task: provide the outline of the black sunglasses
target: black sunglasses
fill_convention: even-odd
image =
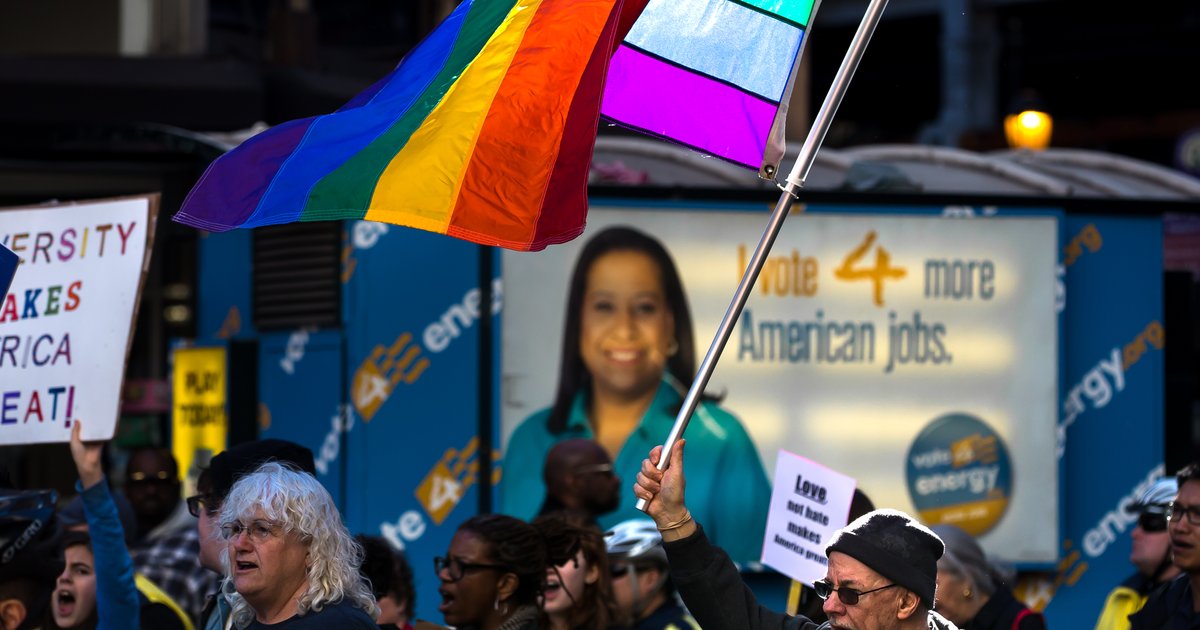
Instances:
[[[820,580],[813,583],[813,587],[818,596],[823,600],[827,600],[832,593],[836,592],[841,602],[845,605],[849,606],[856,605],[861,597],[864,595],[893,587],[899,585],[894,583],[874,589],[862,591],[847,587],[842,587],[834,588],[832,584],[827,580]]]
[[[1140,514],[1136,523],[1146,532],[1151,533],[1166,531],[1167,527],[1167,516],[1163,513],[1146,511]]]

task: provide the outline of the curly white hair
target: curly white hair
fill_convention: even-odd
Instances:
[[[281,524],[285,532],[294,532],[308,548],[307,587],[298,602],[298,613],[319,612],[327,605],[346,599],[376,619],[380,610],[370,587],[359,572],[363,557],[362,547],[350,536],[329,493],[313,476],[277,462],[266,462],[252,473],[242,477],[234,484],[223,504],[218,519],[218,534],[227,525],[256,518],[259,510],[266,519]],[[234,624],[239,628],[247,627],[255,618],[255,611],[235,589],[231,576],[229,549],[227,545],[220,554],[225,573],[221,591],[231,604]]]

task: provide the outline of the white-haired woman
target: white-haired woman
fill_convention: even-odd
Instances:
[[[363,552],[346,529],[329,493],[313,476],[270,461],[234,484],[219,513],[220,530],[227,543],[223,559],[228,574],[221,589],[231,603],[233,623],[239,628],[269,628],[286,621],[288,630],[335,627],[374,629],[379,610],[371,591],[359,573]]]

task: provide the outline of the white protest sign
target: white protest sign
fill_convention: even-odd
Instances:
[[[0,210],[0,242],[20,257],[21,265],[8,295],[0,303],[0,445],[68,441],[73,420],[84,420],[84,440],[111,439],[118,415],[123,374],[145,270],[148,266],[158,195],[140,197]]]
[[[856,484],[854,479],[782,449],[778,453],[762,557],[762,562],[797,581],[810,585],[826,576],[827,559],[824,551],[835,532],[846,525]]]

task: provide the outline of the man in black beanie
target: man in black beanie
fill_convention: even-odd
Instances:
[[[841,630],[954,630],[954,625],[933,611],[938,561],[945,547],[935,534],[901,511],[875,509],[838,531],[827,548],[828,564],[826,578],[815,583],[813,588],[825,600],[823,609],[830,620],[819,625],[802,616],[790,616],[761,607],[750,589],[746,587],[727,553],[709,542],[702,528],[692,519],[684,503],[683,447],[686,440],[676,442],[665,472],[655,468],[663,447],[655,447],[643,462],[634,490],[638,498],[648,500],[647,511],[661,531],[670,566],[671,578],[693,617],[706,630],[778,628],[782,630],[812,630],[830,628]]]

